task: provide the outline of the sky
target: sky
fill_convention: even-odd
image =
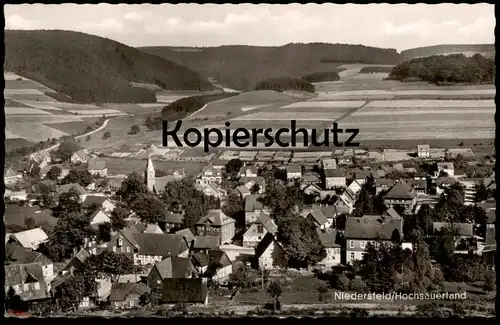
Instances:
[[[441,4],[437,5],[381,4],[359,5],[312,4],[302,5],[298,4],[280,5],[259,4],[219,5],[213,4],[113,5],[109,4],[87,5],[68,4],[54,5],[36,4],[4,5],[6,29],[58,29],[79,31],[112,39],[130,46],[199,46],[244,45],[277,46],[292,43],[305,43],[318,42],[356,44],[401,50],[417,47],[441,44],[456,44],[495,43],[494,32],[495,25],[494,4]]]

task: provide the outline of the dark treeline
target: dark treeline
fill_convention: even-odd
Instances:
[[[301,78],[309,82],[319,82],[336,81],[340,80],[340,75],[336,72],[314,72],[316,73],[311,73],[304,76]]]
[[[450,53],[467,52],[488,53],[494,57],[495,49],[495,44],[447,44],[445,45],[440,45],[421,47],[405,50],[401,52],[401,57],[406,60],[419,57],[425,57],[435,55],[440,55]]]
[[[162,109],[161,116],[147,116],[145,123],[146,127],[151,130],[160,130],[163,126],[163,120],[175,121],[183,118],[203,107],[210,102],[238,95],[238,93],[219,93],[215,94],[210,94],[188,97],[182,98],[169,104]]]
[[[494,61],[486,58],[479,54],[469,57],[462,54],[442,56],[432,56],[424,58],[419,58],[404,62],[394,67],[389,77],[390,79],[404,81],[415,81],[419,80],[434,83],[461,83],[484,84],[491,84],[495,82],[495,78],[496,70]]]
[[[367,67],[363,67],[360,71],[360,73],[391,73],[393,68],[392,66],[369,66]]]
[[[154,91],[143,88],[133,87],[129,82],[138,82],[154,84],[164,89],[171,90],[204,90],[213,88],[210,83],[195,72],[177,64],[114,41],[108,39],[77,32],[45,30],[31,31],[16,31],[5,31],[5,39],[6,49],[4,69],[35,80],[59,92],[67,95],[79,102],[156,102],[156,97]]]
[[[264,80],[256,84],[255,90],[270,90],[282,92],[282,91],[291,90],[305,91],[315,93],[315,87],[309,81],[301,79],[290,77],[282,77],[280,78],[272,78]]]

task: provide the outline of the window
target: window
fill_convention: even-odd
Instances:
[[[127,253],[130,253],[130,248],[128,245],[126,248]]]
[[[362,249],[365,249],[366,243],[367,242],[361,241],[360,246]]]
[[[117,253],[116,252],[116,246],[113,246],[113,252]]]
[[[353,253],[351,253],[351,260],[354,259],[355,259],[355,254]]]
[[[161,284],[161,280],[157,280],[157,284]]]
[[[350,248],[354,248],[355,246],[355,244],[353,240],[351,240],[350,243]]]
[[[123,244],[123,239],[122,238],[118,238],[118,245],[120,248]]]
[[[120,249],[122,253],[125,252],[125,248],[124,247],[120,247],[122,248]]]
[[[20,290],[20,286],[18,285],[14,285],[12,286],[14,291],[17,292]]]
[[[24,284],[23,289],[25,291],[29,290],[30,288],[29,289],[29,284]]]

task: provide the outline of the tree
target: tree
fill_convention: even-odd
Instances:
[[[35,219],[31,217],[28,217],[24,220],[24,224],[27,231],[28,230],[33,229],[37,227],[37,224]]]
[[[10,286],[7,291],[6,293],[5,302],[5,306],[7,310],[18,311],[28,311],[29,307],[21,298],[20,296],[16,294],[16,293],[12,286]]]
[[[110,241],[111,239],[111,225],[108,223],[103,223],[105,224],[100,224],[98,227],[98,239],[102,242],[106,243]]]
[[[494,291],[496,288],[495,282],[496,276],[494,271],[487,271],[485,275],[483,289],[488,292]]]
[[[65,141],[64,141],[59,145],[58,149],[55,154],[57,158],[58,158],[64,161],[69,161],[72,155],[77,151],[81,149],[80,144],[79,146],[73,138],[70,138]]]
[[[136,134],[140,132],[140,129],[138,125],[135,125],[131,126],[131,130],[130,128],[129,134],[132,135]]]
[[[110,138],[111,137],[111,133],[108,131],[106,131],[103,135],[102,139],[105,140]]]
[[[138,172],[134,172],[129,174],[126,179],[122,182],[121,187],[117,194],[120,196],[123,201],[129,204],[136,200],[141,194],[145,194],[150,193],[144,181],[144,179]]]
[[[126,223],[125,219],[129,216],[129,210],[123,205],[121,204],[116,207],[115,208],[111,213],[110,220],[111,218],[111,227],[113,231],[117,231],[122,229],[126,227]]]
[[[58,195],[56,191],[56,185],[51,181],[41,181],[36,185],[35,190],[38,195],[39,201],[40,206],[44,208],[48,208],[50,209],[55,207],[58,203]]]
[[[286,260],[288,260],[291,265],[297,267],[307,267],[313,265],[322,260],[326,257],[326,251],[321,242],[314,223],[308,219],[298,216],[291,216],[283,219],[278,225],[278,230],[277,239],[282,244]]]
[[[89,142],[91,139],[91,135],[87,135],[86,137],[86,141]]]
[[[82,204],[79,192],[74,188],[70,188],[68,192],[64,193],[62,193],[59,197],[59,203],[55,210],[59,211],[61,213],[66,213],[77,212],[81,211],[82,208]]]
[[[280,285],[276,282],[272,282],[267,289],[267,294],[271,297],[273,298],[273,305],[274,311],[278,310],[276,308],[277,302],[282,293],[282,290]]]
[[[476,191],[475,202],[481,202],[487,200],[489,195],[488,191],[483,181],[479,181],[481,182],[476,186]]]
[[[253,184],[251,188],[250,189],[251,194],[255,194],[259,193],[260,189],[260,185],[258,184]]]
[[[244,265],[234,269],[232,273],[230,274],[229,279],[230,283],[235,287],[240,288],[249,288],[251,285],[247,268]]]
[[[236,220],[241,222],[242,221],[244,222],[245,217],[244,212],[244,202],[242,198],[236,193],[233,192],[227,196],[226,201],[223,207],[222,206],[222,211],[228,216]]]
[[[164,218],[166,209],[166,205],[159,199],[152,194],[148,193],[139,195],[131,204],[131,209],[138,215],[142,222],[150,224],[156,224]]]
[[[86,187],[91,184],[94,180],[94,179],[91,173],[86,169],[71,169],[68,174],[61,182],[63,184],[71,184],[76,183],[84,187]]]
[[[226,165],[226,172],[229,174],[237,173],[244,165],[243,161],[239,159],[231,159]]]
[[[52,166],[49,170],[46,175],[46,177],[48,180],[52,180],[55,181],[60,177],[62,170],[59,166]]]
[[[435,235],[429,238],[429,250],[432,257],[440,264],[445,267],[451,265],[453,259],[455,248],[455,239],[454,232],[451,231],[451,229],[443,229],[443,230],[436,232]]]
[[[132,259],[127,255],[119,253],[115,253],[110,251],[104,251],[97,255],[92,255],[90,258],[89,265],[98,273],[98,277],[104,278],[108,278],[115,283],[120,275],[132,273],[134,269],[134,264]]]
[[[327,299],[325,299],[327,295],[328,291],[328,287],[326,285],[322,285],[317,288],[319,295],[319,301],[324,301]]]

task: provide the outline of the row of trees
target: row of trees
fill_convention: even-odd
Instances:
[[[302,76],[302,79],[312,83],[315,82],[319,82],[336,81],[340,80],[340,77],[338,73],[334,71],[327,71],[325,72],[318,72],[312,73]]]
[[[291,77],[274,77],[276,78],[271,78],[263,80],[257,83],[254,90],[271,90],[281,92],[289,90],[304,91],[314,93],[316,88],[308,81],[304,79],[295,78]]]

